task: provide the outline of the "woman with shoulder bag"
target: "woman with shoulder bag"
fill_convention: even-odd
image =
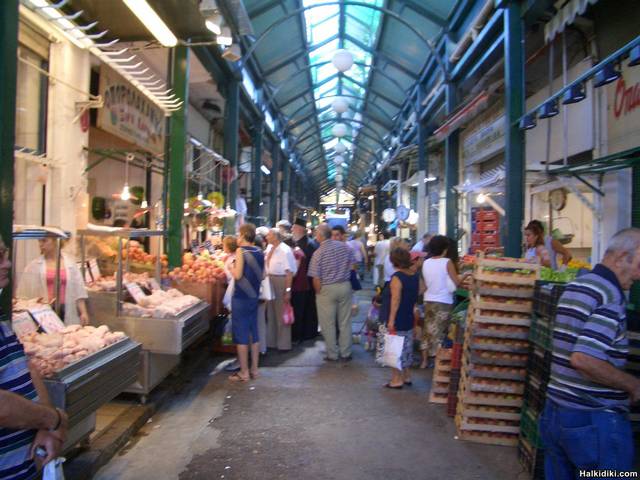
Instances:
[[[255,246],[256,229],[253,224],[248,223],[241,226],[239,230],[238,247],[233,275],[235,280],[235,286],[232,299],[232,326],[233,340],[237,347],[238,358],[240,365],[240,371],[231,375],[229,379],[236,382],[240,381],[245,382],[252,378],[258,378],[259,350],[258,311],[260,288],[261,282],[264,276],[264,255],[261,249]],[[251,351],[251,368],[249,368],[249,347]]]

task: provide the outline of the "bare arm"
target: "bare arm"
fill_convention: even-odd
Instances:
[[[572,255],[567,248],[564,247],[564,245],[554,238],[551,243],[552,248],[555,253],[561,255],[563,264],[566,265],[571,261]]]
[[[447,262],[447,270],[450,277],[452,281],[456,286],[457,287],[459,287],[466,277],[466,276],[459,276],[452,261]]]
[[[536,252],[540,260],[540,264],[545,267],[549,267],[551,266],[551,262],[550,253],[547,249],[547,248],[542,245],[541,245],[536,248]]]
[[[80,321],[81,326],[87,326],[89,323],[89,317],[86,300],[87,299],[81,298],[76,301],[77,310],[78,310]]]
[[[426,285],[423,277],[420,274],[419,285],[419,296],[423,296],[426,290]]]
[[[390,293],[391,297],[389,317],[388,323],[388,327],[389,331],[395,331],[395,321],[397,316],[397,312],[399,308],[401,300],[402,290],[402,283],[398,278],[394,276],[390,283]]]
[[[629,393],[633,402],[640,401],[640,379],[623,371],[616,368],[608,362],[604,361],[583,353],[575,352],[570,357],[571,366],[577,370],[588,379],[601,385],[625,391]]]
[[[320,293],[322,288],[321,282],[320,278],[316,277],[313,277],[312,282],[313,282],[313,286],[316,293]]]
[[[49,396],[48,391],[45,386],[41,376],[37,370],[31,364],[29,361],[29,369],[31,376],[33,384],[38,394],[39,399],[41,404],[48,406],[53,406]]]
[[[241,279],[243,275],[244,265],[244,256],[242,250],[238,249],[238,253],[236,255],[235,263],[235,267],[233,273],[233,277],[236,281]]]
[[[4,390],[0,390],[0,425],[4,428],[19,430],[35,429],[36,430],[47,430],[52,429],[58,424],[58,413],[53,407],[32,401],[11,392]]]

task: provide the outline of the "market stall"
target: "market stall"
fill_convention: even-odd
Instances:
[[[159,255],[146,254],[142,257],[131,252],[143,248],[132,239],[162,240],[165,232],[144,230],[111,229],[107,230],[79,230],[83,264],[92,272],[91,265],[113,263],[113,276],[101,277],[102,272],[91,273],[91,283],[89,287],[89,297],[94,323],[106,325],[113,329],[120,330],[142,345],[137,381],[127,388],[127,392],[140,394],[145,402],[147,396],[179,363],[181,353],[208,331],[210,318],[209,305],[194,296],[184,294],[175,289],[165,289],[160,285],[164,259]],[[96,244],[89,246],[90,239],[115,243],[115,257],[112,253],[108,258],[88,258],[86,254]],[[161,245],[156,245],[156,252],[161,251]],[[140,257],[147,263],[139,264]]]
[[[61,242],[68,238],[68,234],[60,230],[23,227],[14,232],[14,259],[20,257],[23,253],[20,247],[30,241],[53,239],[57,247],[57,263],[55,275],[55,309],[40,298],[23,299],[15,298],[13,307],[12,326],[22,344],[31,363],[42,375],[52,401],[55,406],[66,411],[69,417],[69,434],[64,449],[68,449],[88,438],[89,434],[95,429],[97,409],[111,400],[126,389],[135,380],[139,362],[140,344],[118,331],[112,331],[105,325],[83,327],[79,325],[65,325],[58,316],[62,306],[60,300]],[[21,278],[21,281],[34,281],[29,278]]]

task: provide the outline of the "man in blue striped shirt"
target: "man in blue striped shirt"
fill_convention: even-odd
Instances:
[[[628,417],[630,402],[640,401],[640,379],[623,371],[628,353],[626,314],[627,303],[624,291],[629,289],[634,281],[640,280],[640,229],[631,228],[620,231],[612,238],[601,264],[596,265],[593,271],[569,284],[559,301],[553,336],[552,368],[545,407],[540,423],[540,431],[545,449],[545,475],[547,480],[566,480],[578,478],[580,471],[607,470],[623,471],[632,469],[634,448],[631,427]]]
[[[352,301],[352,290],[350,280],[351,271],[354,267],[355,261],[353,251],[344,242],[331,239],[332,231],[328,224],[321,224],[316,229],[316,239],[321,245],[313,255],[308,270],[308,274],[313,280],[313,286],[316,293],[316,302],[318,314],[318,318],[326,346],[326,361],[338,361],[338,354],[345,360],[351,360],[352,334],[351,309]],[[336,320],[339,328],[339,353],[336,343]]]
[[[65,413],[51,406],[44,383],[35,370],[30,370],[24,351],[11,329],[11,325],[5,321],[0,310],[0,478],[14,480],[32,479],[37,476],[37,467],[57,457],[66,438],[67,418]],[[0,236],[0,293],[7,286],[11,267],[10,255]],[[35,455],[36,447],[42,447],[45,453],[43,458]]]

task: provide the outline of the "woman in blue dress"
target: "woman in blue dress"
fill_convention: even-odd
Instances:
[[[238,360],[240,365],[240,371],[230,376],[230,381],[245,382],[252,378],[258,378],[259,346],[258,321],[258,311],[260,287],[264,274],[264,255],[261,249],[255,246],[256,228],[254,224],[246,223],[239,228],[238,247],[233,274],[235,281],[235,286],[232,298],[232,328],[233,340],[237,347]],[[251,348],[251,368],[249,368],[249,348]]]
[[[403,248],[396,248],[390,252],[390,259],[395,269],[389,284],[390,296],[390,308],[387,326],[389,334],[397,335],[404,338],[401,362],[402,370],[393,368],[391,381],[385,385],[389,389],[401,389],[405,385],[410,386],[412,383],[409,369],[413,362],[413,344],[414,310],[421,288],[419,276],[412,267],[411,255],[409,251]]]

